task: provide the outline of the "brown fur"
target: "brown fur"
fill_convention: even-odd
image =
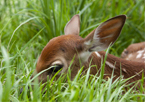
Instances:
[[[145,75],[145,65],[144,63],[140,63],[132,61],[127,61],[123,59],[116,57],[110,54],[107,55],[107,60],[105,60],[111,63],[115,66],[114,73],[115,76],[118,77],[120,76],[120,71],[123,71],[121,72],[124,77],[124,78],[128,78],[134,75],[135,75],[137,76],[133,77],[135,78],[130,79],[130,83],[131,82],[138,80],[142,78],[142,73],[140,72],[143,72]],[[112,73],[113,68],[110,68],[110,67],[106,65],[105,68],[105,73],[110,74]],[[102,51],[100,52],[99,52],[104,59],[105,54],[105,53],[106,52]],[[140,73],[139,75],[137,75],[136,74],[136,73]],[[126,70],[123,70],[124,69]]]

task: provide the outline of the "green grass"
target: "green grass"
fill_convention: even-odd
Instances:
[[[145,101],[145,94],[143,94],[144,88],[141,87],[138,91],[131,89],[127,91],[123,88],[127,85],[124,84],[126,80],[118,79],[114,82],[112,82],[112,78],[106,81],[102,79],[102,74],[97,76],[92,76],[89,80],[89,69],[88,74],[84,76],[80,76],[81,70],[76,77],[74,81],[72,81],[67,77],[68,83],[65,82],[66,79],[62,76],[57,81],[53,82],[53,80],[48,79],[47,87],[43,90],[47,91],[43,94],[42,90],[43,84],[38,85],[37,81],[34,82],[34,88],[32,91],[31,82],[32,80],[30,78],[35,69],[37,60],[43,48],[51,38],[64,34],[64,30],[65,24],[69,21],[72,16],[76,14],[80,14],[81,22],[81,30],[80,35],[84,37],[101,23],[110,18],[118,15],[123,14],[127,15],[127,19],[125,25],[119,38],[111,48],[110,53],[116,56],[120,56],[121,53],[129,44],[138,42],[145,41],[145,24],[144,15],[145,9],[143,0],[78,0],[22,0],[24,1],[16,0],[0,0],[0,12],[1,10],[0,19],[0,70],[0,101],[10,101],[14,102],[19,101],[85,101],[104,102],[102,101],[110,102],[115,101],[113,102],[121,101],[119,102],[130,101]],[[24,90],[22,94],[20,94],[20,90],[23,86]],[[30,89],[27,89],[29,85]]]

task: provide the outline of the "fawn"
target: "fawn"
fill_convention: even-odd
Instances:
[[[79,15],[74,15],[71,19],[66,25],[64,30],[65,34],[54,38],[49,41],[42,51],[37,63],[36,68],[36,72],[38,73],[50,67],[52,67],[52,68],[44,72],[40,75],[39,76],[39,81],[45,82],[47,81],[47,77],[48,75],[50,79],[56,72],[60,71],[56,76],[56,80],[61,74],[65,74],[68,72],[68,68],[73,58],[74,58],[73,62],[71,66],[71,77],[72,81],[73,79],[76,75],[81,67],[84,66],[83,71],[86,71],[89,67],[90,62],[92,64],[90,65],[95,65],[98,67],[91,67],[90,71],[90,75],[91,74],[95,75],[101,67],[101,62],[104,58],[105,57],[105,53],[103,50],[107,49],[109,45],[112,45],[116,40],[119,36],[120,34],[126,19],[126,15],[120,15],[110,19],[106,21],[99,26],[84,38],[83,38],[79,36],[80,28],[80,20]],[[137,75],[129,80],[129,82],[132,82],[138,80],[142,78],[142,73],[144,73],[145,75],[145,63],[137,62],[130,61],[116,57],[110,54],[107,54],[107,58],[105,64],[104,75],[105,73],[104,78],[109,77],[111,77],[112,72],[114,69],[114,78],[120,77],[120,70],[124,78],[128,78],[134,75]]]

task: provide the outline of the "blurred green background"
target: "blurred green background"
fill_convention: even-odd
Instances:
[[[145,41],[145,4],[144,0],[0,0],[0,44],[1,48],[0,53],[0,63],[1,61],[0,77],[1,81],[0,85],[5,85],[5,81],[7,82],[8,79],[10,79],[8,83],[10,85],[2,88],[4,93],[4,91],[14,95],[15,92],[10,91],[5,91],[8,86],[10,90],[20,77],[22,78],[21,82],[25,83],[34,70],[36,65],[36,62],[43,48],[52,37],[63,35],[64,33],[64,29],[65,25],[71,18],[74,14],[79,14],[81,19],[81,23],[80,36],[84,37],[88,34],[100,24],[106,20],[115,16],[123,14],[127,15],[127,19],[120,36],[111,49],[110,52],[112,54],[119,57],[122,51],[130,44]],[[5,73],[6,69],[11,70],[10,75]]]

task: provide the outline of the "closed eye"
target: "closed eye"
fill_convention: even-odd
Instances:
[[[50,72],[55,72],[55,73],[64,67],[62,66],[64,65],[54,65],[50,70],[52,71]]]

